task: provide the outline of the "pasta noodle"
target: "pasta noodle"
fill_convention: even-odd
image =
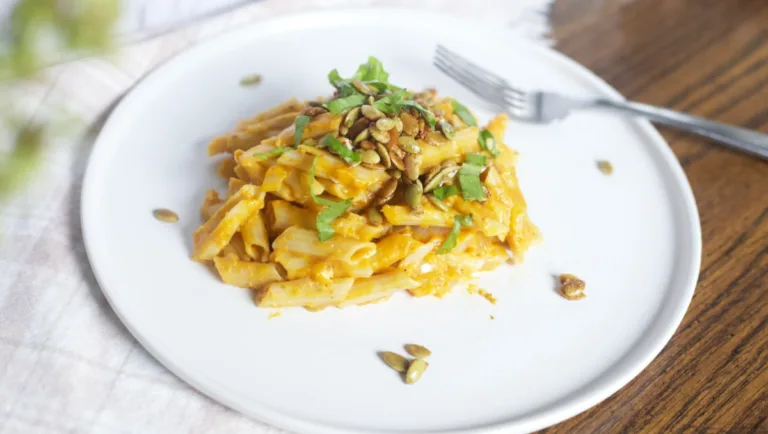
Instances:
[[[264,307],[302,306],[313,311],[331,306],[344,307],[383,301],[403,290],[415,296],[444,296],[456,285],[470,283],[474,273],[493,270],[511,258],[518,262],[541,235],[529,218],[516,173],[517,154],[502,143],[507,124],[506,115],[495,116],[485,127],[477,126],[473,115],[453,99],[438,97],[436,91],[411,92],[389,84],[389,76],[373,56],[349,79],[343,79],[334,69],[328,77],[336,92],[331,98],[305,102],[292,99],[236,124],[235,130],[211,140],[207,150],[209,155],[223,154],[217,174],[229,183],[225,197],[212,190],[207,192],[200,209],[203,224],[194,232],[192,259],[212,264],[225,283],[254,290],[257,305]]]

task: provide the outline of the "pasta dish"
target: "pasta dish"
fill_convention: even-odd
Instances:
[[[254,290],[257,305],[267,307],[303,306],[311,310],[384,301],[400,290],[416,296],[443,296],[457,285],[470,283],[475,272],[492,270],[510,259],[517,261],[538,237],[538,230],[528,217],[515,172],[516,154],[502,143],[508,117],[499,115],[480,128],[473,114],[456,100],[438,96],[435,90],[413,92],[389,83],[389,75],[373,56],[346,80],[335,69],[327,75],[335,91],[331,97],[304,102],[292,99],[248,119],[240,121],[235,130],[210,141],[208,155],[224,154],[218,173],[228,181],[228,191],[221,196],[214,190],[209,190],[200,209],[203,223],[194,233],[193,260],[212,264],[225,283]]]

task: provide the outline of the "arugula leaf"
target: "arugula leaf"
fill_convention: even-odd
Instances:
[[[454,111],[467,125],[472,126],[477,126],[476,120],[466,107],[461,104],[456,100],[452,98],[451,103]]]
[[[282,154],[289,151],[294,149],[290,147],[278,147],[268,152],[266,152],[253,154],[253,157],[263,160],[269,159]]]
[[[310,117],[305,115],[298,115],[295,121],[294,143],[294,147],[298,147],[301,143],[303,137],[304,131],[306,127],[310,121]]]
[[[496,140],[492,133],[488,129],[484,129],[479,132],[478,141],[482,149],[483,149],[490,153],[494,157],[498,156],[500,152],[497,146]]]
[[[437,254],[442,254],[447,253],[456,247],[461,228],[470,226],[473,224],[472,215],[470,214],[465,216],[459,215],[454,216],[454,221],[450,232],[437,251]]]
[[[399,90],[378,100],[374,102],[373,106],[382,112],[391,114],[396,113],[400,111],[405,100],[406,92],[403,90]]]
[[[444,200],[447,198],[458,194],[459,192],[458,188],[454,185],[447,185],[436,188],[431,192],[437,199]]]
[[[350,80],[346,80],[341,77],[337,69],[334,69],[328,73],[328,80],[332,86],[339,90],[340,97],[344,97],[356,94],[357,91],[352,84]]]
[[[338,202],[316,196],[313,192],[311,188],[315,180],[315,170],[316,162],[318,157],[314,157],[309,174],[309,187],[310,195],[314,202],[327,207],[317,215],[316,222],[316,228],[318,232],[318,237],[320,241],[325,241],[333,237],[335,232],[331,224],[336,219],[345,213],[352,203],[352,199],[348,199]]]
[[[469,201],[481,201],[487,198],[481,181],[479,176],[484,167],[485,161],[485,156],[481,154],[467,154],[465,161],[462,165],[458,173],[459,182],[464,200]]]
[[[362,81],[372,81],[376,80],[387,84],[389,75],[384,69],[380,61],[376,58],[372,56],[369,56],[368,61],[358,67],[358,69],[352,79]]]
[[[339,114],[343,112],[348,109],[362,105],[366,101],[367,97],[366,95],[359,94],[354,94],[343,97],[341,97],[324,104],[327,109],[333,114]]]
[[[322,144],[328,147],[331,151],[339,156],[346,162],[349,164],[358,163],[361,161],[361,154],[350,149],[345,146],[338,140],[331,135],[327,135],[321,140],[321,144]]]
[[[408,101],[404,101],[403,106],[416,109],[421,115],[430,127],[430,128],[434,129],[436,123],[436,119],[433,113],[426,109],[416,102],[411,100],[406,100]]]

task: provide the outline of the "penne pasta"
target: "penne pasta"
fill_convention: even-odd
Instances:
[[[329,98],[302,102],[294,98],[237,123],[235,129],[211,140],[207,148],[208,155],[225,154],[218,167],[219,176],[229,181],[226,196],[209,189],[199,210],[203,222],[193,235],[192,259],[213,265],[224,283],[254,290],[257,305],[272,308],[301,306],[313,311],[332,306],[340,308],[384,301],[400,290],[415,296],[445,296],[454,286],[470,284],[476,272],[495,270],[511,258],[517,263],[541,235],[529,217],[516,172],[518,154],[503,144],[508,118],[500,114],[482,127],[471,112],[452,98],[438,97],[434,89],[415,94],[390,85],[381,63],[371,57],[353,79],[330,79],[337,92]]]

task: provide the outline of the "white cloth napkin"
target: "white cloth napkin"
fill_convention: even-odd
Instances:
[[[195,42],[231,27],[300,10],[346,6],[397,6],[433,9],[509,26],[519,34],[547,43],[547,16],[550,0],[420,0],[270,0],[256,3],[163,36],[124,47],[112,59],[84,59],[50,68],[41,82],[0,88],[2,98],[13,102],[29,120],[67,117],[68,125],[49,138],[44,164],[24,191],[10,200],[0,203],[0,434],[55,433],[259,433],[283,432],[243,416],[220,405],[186,385],[160,365],[135,342],[107,304],[93,276],[83,246],[80,227],[79,202],[83,170],[90,150],[90,145],[109,110],[136,81],[158,63]],[[207,12],[192,5],[207,4],[210,9],[236,0],[218,0],[207,3],[196,0],[126,0],[126,13],[121,27],[130,40],[148,29],[140,24],[165,20]],[[3,154],[4,136],[0,136],[0,160]]]

